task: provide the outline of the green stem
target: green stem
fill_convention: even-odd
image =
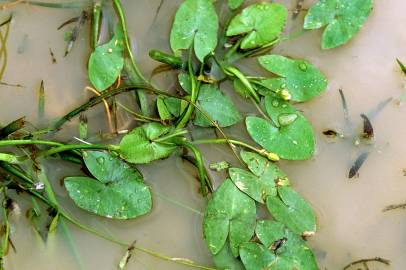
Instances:
[[[12,146],[21,145],[34,145],[32,144],[41,145],[58,146],[62,146],[63,144],[57,142],[41,140],[0,140],[0,147]]]
[[[191,98],[190,102],[194,104],[196,103],[197,98],[200,84],[197,84],[196,79],[194,75],[192,60],[193,51],[192,46],[189,50],[188,65],[188,70],[191,83]],[[180,120],[177,124],[176,127],[177,129],[184,128],[187,124],[194,110],[194,107],[189,104],[185,112]]]
[[[98,43],[100,30],[101,10],[101,0],[97,0],[93,2],[92,20],[91,45],[93,50],[97,47]]]
[[[127,243],[105,235],[98,231],[94,229],[82,224],[74,218],[70,216],[70,214],[61,209],[56,205],[52,203],[46,198],[36,192],[35,190],[22,187],[25,191],[38,198],[48,206],[53,208],[59,212],[63,218],[70,222],[81,229],[108,241],[127,248],[132,244]],[[187,259],[177,258],[170,257],[156,252],[139,246],[135,246],[134,249],[135,249],[160,259],[195,268],[199,269],[210,270],[218,270],[218,269],[197,264]],[[7,164],[3,164],[3,162],[0,162],[0,166],[7,171],[17,177],[21,179],[21,176],[23,176],[23,181],[26,182],[29,177],[19,170],[15,169],[8,170],[8,167],[12,167]],[[34,181],[32,179],[27,183],[33,183]],[[3,166],[6,165],[6,167]]]
[[[181,58],[158,50],[156,50],[154,49],[149,51],[149,56],[153,59],[157,61],[168,65],[176,69],[182,69],[184,64]]]
[[[252,96],[256,103],[258,103],[260,102],[260,98],[259,96],[252,86],[250,82],[241,71],[240,71],[236,68],[232,66],[230,66],[225,68],[226,74],[229,75],[237,77],[245,87],[246,87],[250,94]]]
[[[169,134],[161,137],[152,141],[156,142],[164,142],[172,138],[174,138],[188,133],[188,131],[184,129],[179,129],[181,130],[176,130]],[[181,139],[183,139],[182,137]]]
[[[162,122],[162,120],[160,119],[147,116],[133,111],[126,106],[118,102],[117,101],[117,105],[127,112],[128,113],[134,116],[135,119],[139,121],[146,122],[151,122],[149,121],[158,122]]]
[[[229,143],[243,147],[255,152],[267,158],[272,161],[278,161],[279,159],[278,155],[274,153],[269,152],[264,149],[259,149],[244,142],[232,139],[203,139],[201,140],[197,140],[190,142],[193,144],[199,145],[200,144],[222,144]]]
[[[124,13],[121,2],[120,0],[113,0],[113,4],[116,9],[117,14],[119,18],[120,24],[121,24],[124,36],[124,42],[127,53],[131,61],[132,65],[132,67],[141,81],[148,84],[148,82],[142,74],[137,65],[135,61],[135,59],[132,52],[128,33],[126,21]]]
[[[64,145],[49,149],[42,152],[38,153],[37,157],[44,156],[48,156],[53,155],[57,153],[74,150],[91,149],[95,150],[99,150],[116,151],[118,148],[118,146],[112,145],[108,145],[88,144],[75,144],[71,145]]]
[[[197,147],[190,143],[185,141],[179,141],[178,143],[192,151],[195,157],[199,175],[199,178],[201,186],[201,191],[203,195],[203,196],[207,196],[207,192],[206,185],[210,188],[210,186],[206,181],[206,173],[202,156],[200,151]]]

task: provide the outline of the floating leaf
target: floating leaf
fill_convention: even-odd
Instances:
[[[300,237],[292,232],[281,223],[265,220],[257,222],[256,234],[263,245],[251,245],[254,243],[249,243],[248,247],[252,247],[247,249],[244,244],[240,250],[241,258],[247,269],[270,269],[268,268],[255,268],[258,264],[266,266],[272,265],[272,269],[290,269],[311,270],[315,270],[319,269],[317,263],[313,254]],[[255,262],[251,258],[255,257],[256,254],[259,259]],[[276,243],[280,243],[279,247]]]
[[[195,53],[198,59],[202,62],[207,55],[214,50],[217,44],[218,18],[214,7],[211,1],[205,0],[185,0],[180,6],[177,11],[170,35],[170,45],[175,54],[178,54],[179,50],[190,48],[193,43]]]
[[[291,96],[291,100],[294,101],[301,102],[309,100],[317,96],[327,88],[327,79],[318,69],[305,60],[295,60],[279,55],[267,55],[258,58],[259,63],[267,70],[272,73],[281,77],[282,78],[273,78],[260,81],[262,85],[273,92],[277,92],[287,88]],[[266,90],[260,94],[268,94]]]
[[[269,249],[264,246],[260,244],[251,242],[246,242],[248,243],[243,243],[240,247],[240,256],[246,270],[272,269],[274,269],[269,267],[275,262],[276,257]]]
[[[246,164],[250,171],[257,176],[261,176],[265,174],[268,174],[275,182],[279,183],[278,179],[280,180],[285,179],[284,181],[287,185],[288,183],[287,176],[273,163],[272,163],[266,158],[256,153],[251,152],[242,150],[240,153],[240,155],[243,160]]]
[[[261,203],[264,203],[267,196],[276,196],[276,186],[288,185],[289,181],[285,174],[273,163],[267,159],[255,153],[246,151],[241,151],[240,155],[249,168],[250,172],[237,168],[230,168],[229,173],[230,177],[234,183],[240,190],[248,195],[255,200]]]
[[[372,0],[320,0],[310,8],[304,20],[304,29],[317,29],[327,25],[323,33],[322,40],[322,48],[327,49],[334,48],[344,44],[350,40],[354,35],[358,33],[361,28],[366,21],[373,7]]]
[[[231,21],[227,29],[226,36],[233,36],[246,34],[243,38],[241,45],[240,45],[242,49],[250,49],[259,47],[267,44],[273,41],[279,37],[285,25],[287,17],[287,9],[282,4],[268,3],[258,3],[249,6],[243,10],[240,14],[234,17]]]
[[[85,177],[66,177],[64,183],[66,188],[70,196],[77,206],[83,209],[101,216],[117,219],[128,219],[140,216],[150,212],[152,206],[152,202],[150,190],[143,182],[142,175],[134,168],[107,153],[94,151],[86,151],[84,154],[84,160],[88,169],[96,179]]]
[[[186,108],[188,104],[188,102],[184,100],[172,97],[166,97],[164,100],[164,102],[169,111],[173,116],[177,117],[181,116],[181,115]]]
[[[212,120],[216,121],[220,127],[226,127],[231,126],[235,124],[241,120],[241,116],[236,107],[232,102],[230,98],[221,92],[216,86],[208,84],[203,84],[200,88],[198,99],[197,99],[199,107],[212,118]],[[212,126],[212,124],[207,118],[204,114],[198,111],[194,120],[194,124],[199,126],[208,127]]]
[[[120,156],[128,162],[137,164],[144,163],[148,163],[154,160],[161,159],[169,156],[177,147],[174,143],[163,141],[158,140],[163,136],[168,134],[171,130],[171,128],[158,123],[147,123],[140,127],[136,128],[122,138],[119,148]]]
[[[238,8],[243,4],[244,0],[228,0],[228,5],[230,9],[236,9]]]
[[[218,254],[226,243],[227,237],[229,238],[231,251],[235,258],[238,256],[238,248],[240,244],[250,240],[254,232],[256,216],[256,211],[255,202],[249,197],[240,191],[233,183],[230,179],[226,179],[215,192],[206,209],[203,224],[204,237],[211,253]]]
[[[267,207],[270,212],[275,219],[283,223],[290,229],[294,232],[301,235],[309,235],[313,234],[316,230],[316,218],[314,213],[310,205],[295,191],[291,187],[285,186],[279,186],[277,190],[278,195],[273,197],[269,196],[267,199]]]
[[[115,33],[114,37],[106,44],[97,47],[92,53],[89,59],[88,68],[88,74],[89,78],[93,85],[97,90],[102,91],[106,89],[114,83],[118,78],[120,74],[124,64],[123,51],[123,35],[121,27],[117,27]]]
[[[226,243],[223,247],[220,252],[215,255],[213,255],[213,261],[216,267],[220,269],[235,270],[244,270],[244,268],[240,260],[236,259],[232,253],[230,247],[228,243]]]
[[[230,177],[239,190],[245,193],[255,200],[263,204],[267,196],[276,196],[276,190],[275,183],[268,173],[261,176],[257,176],[245,170],[238,168],[230,168],[229,173]]]
[[[315,147],[314,134],[311,126],[307,120],[298,112],[295,113],[299,116],[294,122],[285,126],[277,127],[269,121],[258,117],[247,117],[246,122],[247,130],[253,140],[270,152],[275,153],[282,159],[293,160],[302,160],[309,159],[314,152]]]

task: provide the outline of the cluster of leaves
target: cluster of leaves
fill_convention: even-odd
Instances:
[[[228,169],[228,176],[211,195],[204,216],[203,224],[204,238],[217,267],[231,269],[318,269],[315,257],[303,239],[316,233],[316,216],[308,202],[293,190],[287,177],[274,162],[280,159],[291,160],[305,160],[311,158],[315,149],[315,138],[311,124],[295,107],[295,103],[310,101],[327,89],[327,79],[319,69],[306,60],[268,53],[272,48],[284,40],[283,33],[288,17],[288,10],[284,5],[266,2],[243,6],[244,0],[228,0],[228,6],[235,16],[223,24],[216,12],[216,1],[200,0],[185,0],[177,9],[170,35],[170,46],[174,55],[153,50],[149,56],[176,70],[179,84],[183,91],[177,96],[157,89],[144,78],[133,59],[123,11],[119,0],[113,0],[119,20],[113,36],[107,43],[99,45],[97,24],[102,13],[94,6],[93,49],[88,62],[88,78],[100,96],[66,115],[58,123],[58,127],[82,111],[126,89],[113,87],[125,70],[132,83],[140,85],[127,88],[137,91],[141,113],[134,113],[145,122],[122,137],[119,145],[66,145],[51,141],[30,140],[0,141],[2,146],[29,144],[44,144],[52,147],[39,153],[44,156],[64,153],[67,160],[84,165],[87,169],[87,176],[66,177],[64,183],[69,195],[77,206],[94,214],[115,219],[131,219],[147,214],[152,208],[152,193],[135,165],[148,163],[168,157],[178,149],[186,148],[194,154],[193,163],[198,170],[201,183],[201,193],[205,195],[212,190],[201,154],[194,141],[185,135],[191,126],[216,127],[225,138],[220,142],[231,143],[250,149],[240,151],[240,157],[246,168],[229,167],[227,161],[212,165],[215,170]],[[322,49],[334,48],[347,42],[360,30],[372,8],[372,0],[319,0],[309,9],[304,22],[304,29],[316,29],[326,26],[322,39]],[[12,153],[0,153],[0,167],[23,181],[22,189],[44,201],[53,211],[50,227],[54,228],[61,216],[77,225],[79,224],[60,208],[48,180],[44,179],[46,197],[36,191],[35,184],[17,165],[24,159]],[[232,81],[234,92],[255,103],[259,114],[246,116],[241,114],[220,83],[226,80]],[[259,54],[255,61],[269,73],[269,77],[247,76],[234,65],[237,60]],[[228,138],[223,129],[244,121],[248,134],[261,148]],[[17,122],[0,129],[0,140],[21,129]],[[265,205],[270,215],[270,220],[257,220],[257,207]],[[157,96],[152,110],[142,93],[146,88]],[[86,137],[88,129],[81,125],[81,138]],[[158,119],[144,114],[145,111],[155,111]],[[215,138],[202,141],[219,143]],[[183,56],[188,50],[188,58]]]

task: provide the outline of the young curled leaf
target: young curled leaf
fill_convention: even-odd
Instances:
[[[179,54],[179,50],[189,49],[193,44],[195,53],[198,59],[203,62],[205,57],[215,49],[217,45],[218,17],[211,0],[185,0],[178,9],[176,13],[170,36],[170,45],[175,54]]]
[[[232,19],[226,31],[226,35],[229,36],[245,35],[242,40],[240,47],[245,50],[260,47],[273,41],[279,37],[285,25],[287,17],[287,10],[284,5],[273,3],[266,3],[265,2],[251,5],[246,8],[239,14]]]
[[[373,7],[372,0],[318,0],[309,10],[304,22],[304,29],[318,29],[327,25],[323,33],[322,40],[322,48],[325,49],[335,48],[346,43],[356,35],[366,21]]]
[[[172,130],[171,128],[155,122],[153,123],[148,123],[136,128],[122,138],[119,147],[120,156],[128,162],[136,164],[148,163],[152,161],[168,157],[178,146],[169,140],[167,141],[161,141],[162,137],[169,134]]]
[[[272,78],[261,81],[261,85],[266,88],[262,88],[261,94],[266,95],[270,93],[277,93],[285,89],[289,91],[292,101],[301,102],[307,101],[319,95],[327,89],[327,79],[318,69],[308,62],[304,60],[295,60],[279,55],[266,55],[258,58],[260,65],[270,72],[280,77],[277,78]]]
[[[142,175],[135,168],[131,167],[123,161],[104,152],[92,151],[86,151],[84,154],[84,160],[87,168],[96,179],[82,176],[65,178],[64,183],[69,195],[78,207],[101,216],[117,219],[131,219],[149,213],[152,207],[152,201],[150,188],[144,184]]]

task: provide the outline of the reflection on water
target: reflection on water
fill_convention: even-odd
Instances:
[[[281,162],[296,189],[311,202],[318,215],[319,231],[309,242],[317,254],[321,269],[340,269],[348,263],[358,259],[379,256],[392,260],[391,269],[405,269],[406,259],[403,254],[406,250],[406,213],[402,210],[381,212],[386,205],[406,202],[406,178],[401,171],[406,165],[406,109],[391,102],[382,112],[372,119],[376,143],[369,147],[370,155],[359,171],[359,177],[351,180],[347,178],[349,168],[359,152],[350,138],[330,141],[321,132],[329,128],[343,133],[346,128],[338,89],[343,89],[347,99],[351,119],[357,132],[362,130],[362,119],[359,114],[367,113],[380,102],[390,97],[399,98],[405,82],[395,63],[395,58],[406,59],[406,33],[403,26],[405,3],[401,0],[376,1],[374,11],[362,32],[346,46],[330,51],[319,50],[320,31],[309,32],[296,39],[282,44],[276,49],[277,53],[307,59],[323,70],[330,80],[329,91],[317,99],[300,107],[313,124],[318,137],[317,155],[311,160],[304,162]],[[64,21],[80,14],[81,10],[62,10],[20,5],[15,11],[8,44],[9,62],[3,81],[25,86],[21,88],[0,86],[0,122],[5,123],[25,115],[33,124],[39,124],[37,101],[40,82],[44,79],[45,91],[45,119],[51,121],[87,99],[92,94],[82,89],[87,85],[86,64],[89,52],[89,28],[84,26],[74,47],[68,57],[63,57],[65,46],[63,30],[55,29]],[[155,193],[153,213],[144,217],[127,222],[107,220],[90,215],[77,209],[67,197],[59,182],[63,176],[76,174],[77,168],[53,161],[48,164],[56,191],[64,205],[81,220],[105,233],[130,242],[136,239],[138,244],[174,257],[183,257],[210,265],[210,257],[202,239],[200,214],[171,202],[167,198],[171,198],[200,212],[204,210],[205,201],[198,195],[194,168],[175,157],[140,168]],[[168,33],[174,11],[181,0],[164,1],[154,22],[155,12],[161,0],[123,1],[128,15],[128,22],[137,59],[146,75],[157,65],[146,56],[149,48],[168,50]],[[18,254],[11,252],[7,260],[7,269],[80,269],[62,234],[51,238],[45,246],[33,231],[23,216],[13,218],[12,236]],[[83,269],[113,269],[125,250],[70,226]],[[188,268],[163,261],[136,252],[127,269],[186,269]],[[106,131],[107,127],[102,105],[86,112],[92,132]],[[227,147],[205,147],[203,151],[207,163],[234,158]],[[77,135],[77,121],[72,121],[59,136],[66,139]],[[173,85],[173,76],[168,73],[158,77],[157,82],[169,88]],[[287,28],[293,32],[298,31],[303,18],[302,14]],[[122,113],[119,128],[127,129],[130,124],[129,118]],[[233,136],[245,138],[240,126],[227,131]],[[236,101],[246,113],[252,110],[250,106],[236,97]],[[224,175],[212,172],[212,177],[218,182]],[[293,11],[295,1],[277,1],[289,3]],[[245,70],[258,70],[254,63]],[[50,50],[54,53],[56,63],[51,59]],[[304,1],[305,8],[312,1]],[[2,11],[2,17],[9,12]]]

